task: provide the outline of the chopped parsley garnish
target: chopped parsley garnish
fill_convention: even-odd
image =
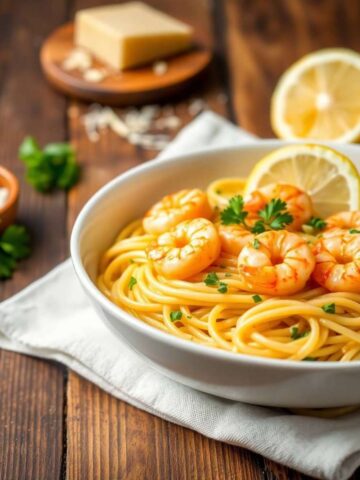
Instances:
[[[218,286],[218,292],[221,293],[226,293],[228,289],[228,287],[226,283],[225,282],[221,282],[216,272],[210,272],[206,277],[204,281],[204,283],[208,286]]]
[[[259,249],[260,245],[260,243],[258,239],[256,237],[253,242],[253,246],[255,249]]]
[[[223,210],[220,215],[221,219],[221,223],[225,225],[240,224],[245,224],[245,220],[248,214],[249,213],[243,210],[244,206],[244,201],[242,196],[238,195],[233,197],[229,200],[229,206]]]
[[[217,189],[216,192],[216,194],[220,195],[222,192],[220,189]]]
[[[228,289],[228,287],[226,283],[224,282],[219,282],[218,292],[221,293],[227,293]]]
[[[256,294],[252,296],[252,298],[255,303],[259,303],[263,301],[261,300],[263,300],[261,296],[257,294]]]
[[[356,229],[350,229],[349,232],[351,234],[360,234],[360,230]]]
[[[309,356],[307,357],[306,357],[302,360],[305,361],[317,361],[317,358]]]
[[[311,217],[309,220],[305,225],[306,225],[313,228],[313,230],[318,231],[323,230],[327,225],[326,221],[321,218],[317,217]]]
[[[130,290],[134,289],[133,288],[137,283],[137,281],[135,277],[131,276],[129,282],[129,284],[128,285]]]
[[[206,277],[204,281],[204,283],[208,286],[214,286],[218,284],[219,280],[218,275],[215,273],[217,272],[210,272]]]
[[[172,322],[176,321],[181,320],[182,316],[182,312],[179,310],[175,310],[177,311],[172,311],[170,314],[170,318]]]
[[[310,332],[308,331],[299,332],[299,328],[296,326],[292,327],[291,326],[290,333],[291,337],[294,341],[295,340],[308,336]]]
[[[232,277],[232,274],[228,272],[226,272],[225,275],[225,277]]]
[[[12,275],[17,266],[17,261],[26,258],[30,253],[30,237],[25,227],[18,225],[8,226],[0,237],[0,279],[6,279],[11,278]]]
[[[18,156],[24,163],[26,167],[26,176],[27,180],[37,191],[46,192],[56,188],[66,190],[72,187],[78,181],[80,170],[75,157],[75,153],[72,147],[69,143],[53,143],[46,145],[42,150],[34,137],[28,136],[23,141],[19,148]]]
[[[335,312],[335,303],[327,303],[329,304],[325,304],[321,307],[324,312],[327,313],[334,314]]]

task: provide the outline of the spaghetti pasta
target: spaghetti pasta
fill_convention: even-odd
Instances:
[[[308,282],[304,289],[290,296],[274,297],[241,290],[243,284],[237,268],[237,257],[223,251],[214,262],[202,271],[184,280],[164,277],[154,266],[147,253],[149,248],[157,239],[156,235],[145,233],[140,219],[133,222],[122,230],[111,247],[104,254],[99,265],[98,288],[115,304],[151,326],[181,338],[214,348],[221,349],[236,353],[279,359],[314,361],[338,361],[342,362],[360,360],[360,292],[330,292],[321,286]],[[331,309],[329,305],[336,305],[336,311]]]

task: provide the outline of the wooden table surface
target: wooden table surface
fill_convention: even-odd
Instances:
[[[195,432],[176,426],[119,401],[58,364],[0,350],[0,479],[87,479],[270,479],[302,479],[306,477],[248,451],[208,439]],[[34,248],[31,258],[23,262],[13,279],[0,284],[0,300],[15,293],[46,272],[69,255],[68,240],[74,220],[85,201],[102,185],[116,175],[155,156],[156,152],[133,146],[111,133],[103,133],[99,142],[90,143],[79,118],[88,106],[67,99],[51,90],[41,74],[38,58],[40,45],[53,28],[72,18],[77,9],[102,3],[98,0],[0,0],[0,163],[10,167],[21,179],[22,192],[19,220],[31,229]],[[352,0],[153,0],[149,3],[193,25],[201,39],[215,50],[216,58],[204,84],[191,93],[192,97],[202,97],[212,109],[262,137],[273,136],[269,123],[269,100],[279,75],[295,60],[307,52],[323,47],[344,46],[360,50],[360,3]],[[23,167],[17,159],[17,147],[26,134],[32,134],[42,143],[69,139],[76,149],[83,168],[82,181],[67,196],[62,192],[46,195],[37,194],[23,180]],[[188,97],[171,100],[184,124],[191,119],[187,111]]]

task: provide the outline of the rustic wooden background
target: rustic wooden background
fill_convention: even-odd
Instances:
[[[247,451],[220,443],[152,416],[113,398],[60,365],[0,350],[0,479],[135,479],[272,479],[305,479],[301,475]],[[0,0],[0,163],[7,165],[23,180],[23,169],[17,158],[18,145],[26,134],[33,134],[43,143],[68,139],[73,142],[84,170],[82,181],[67,197],[62,193],[41,196],[23,182],[19,220],[30,227],[35,251],[11,280],[0,284],[0,300],[4,299],[22,288],[67,257],[69,233],[77,213],[92,193],[115,175],[156,155],[128,144],[111,133],[106,134],[95,144],[88,141],[78,116],[88,107],[68,100],[51,90],[43,79],[38,60],[40,44],[53,28],[72,18],[76,10],[103,2],[96,0]],[[350,0],[150,0],[149,3],[193,25],[201,39],[215,50],[217,56],[205,85],[191,95],[203,97],[212,109],[260,136],[272,136],[269,120],[269,100],[276,81],[285,68],[305,53],[322,47],[345,46],[360,50],[360,2]],[[190,120],[185,104],[186,99],[172,99],[177,113],[185,123]],[[224,104],[224,93],[230,100]]]

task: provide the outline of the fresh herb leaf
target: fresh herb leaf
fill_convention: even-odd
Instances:
[[[293,220],[293,217],[287,212],[282,213],[284,214],[280,214],[275,218],[273,219],[269,225],[271,229],[276,230],[280,230],[284,228],[287,225],[291,224]]]
[[[226,293],[228,289],[228,287],[226,283],[220,281],[218,275],[214,272],[210,272],[206,277],[204,281],[207,286],[218,286],[218,292],[221,293]]]
[[[349,232],[351,234],[360,234],[360,230],[356,229],[350,229]]]
[[[76,161],[74,156],[72,157],[68,157],[67,162],[63,166],[58,173],[56,181],[56,185],[59,189],[66,190],[70,189],[74,185],[76,184],[79,178],[80,174],[80,169]]]
[[[170,319],[172,322],[176,321],[181,320],[182,316],[182,312],[179,310],[175,310],[177,311],[172,311],[170,314]]]
[[[69,143],[56,143],[48,144],[42,151],[34,137],[26,137],[19,148],[19,157],[25,164],[27,181],[37,190],[41,192],[46,192],[55,188],[55,187],[66,190],[73,186],[78,180],[80,170],[75,158],[75,152]]]
[[[263,300],[261,296],[257,294],[256,294],[252,296],[252,298],[255,303],[259,303],[263,301],[261,300]]]
[[[274,230],[278,230],[282,229],[286,225],[290,224],[293,220],[293,217],[287,212],[286,207],[287,207],[286,202],[279,199],[272,199],[263,209],[259,211],[259,215],[263,220],[270,228]]]
[[[131,276],[129,282],[128,286],[131,291],[133,288],[137,283],[137,281],[135,277]]]
[[[40,147],[34,137],[26,136],[19,148],[19,158],[23,161],[29,164],[35,163],[41,158],[42,152]]]
[[[294,326],[295,327],[291,327],[290,331],[290,335],[293,340],[295,340],[308,336],[310,332],[309,331],[299,332],[299,331],[298,327]]]
[[[259,211],[258,214],[261,219],[256,222],[252,229],[251,228],[252,233],[258,234],[263,232],[269,229],[276,230],[280,230],[293,221],[293,218],[286,209],[286,203],[280,199],[273,199],[268,203],[266,204],[264,208]]]
[[[321,307],[324,312],[327,313],[334,314],[335,312],[335,303],[329,303],[325,304]]]
[[[6,228],[6,229],[0,237],[0,279],[6,279],[11,277],[17,265],[17,261],[26,258],[30,253],[30,237],[25,227],[18,225],[12,225]]]
[[[259,249],[260,245],[260,243],[258,239],[256,237],[253,242],[253,246],[255,249]]]
[[[317,358],[309,356],[307,357],[306,357],[302,360],[305,361],[317,361]]]
[[[219,279],[217,274],[215,273],[217,272],[210,272],[206,277],[204,281],[204,283],[208,286],[213,286],[218,285]]]
[[[11,278],[14,271],[16,267],[16,260],[11,257],[0,250],[0,279],[6,279]]]
[[[244,201],[242,196],[238,195],[233,197],[229,200],[229,206],[223,210],[220,215],[221,219],[221,223],[225,225],[240,224],[245,224],[245,220],[248,214],[249,213],[243,210],[244,206]]]
[[[319,217],[311,217],[309,220],[305,225],[312,227],[314,230],[319,231],[324,229],[327,225],[326,221]]]
[[[258,220],[254,225],[251,230],[251,232],[255,234],[259,234],[265,232],[266,230],[266,228],[264,223],[262,220]]]
[[[218,292],[223,294],[226,293],[227,293],[228,289],[228,285],[224,282],[219,282]]]
[[[16,225],[10,225],[4,232],[0,238],[0,248],[14,259],[19,260],[27,257],[30,253],[30,237],[27,231],[24,226]]]
[[[232,274],[228,272],[226,272],[225,275],[225,277],[232,277]]]

